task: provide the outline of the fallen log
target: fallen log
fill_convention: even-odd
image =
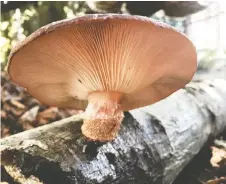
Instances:
[[[106,143],[94,142],[85,139],[82,135],[80,129],[82,121],[79,115],[23,132],[0,140],[1,148],[2,165],[6,171],[10,175],[19,183],[26,183],[25,180],[33,181],[33,183],[58,184],[69,184],[73,183],[84,184],[151,184],[169,184],[173,182],[176,177],[189,161],[195,156],[208,140],[216,136],[226,129],[226,80],[214,79],[209,81],[198,81],[189,83],[185,88],[178,91],[164,100],[150,106],[125,113],[125,118],[118,136],[114,141]],[[15,172],[22,176],[15,176]]]

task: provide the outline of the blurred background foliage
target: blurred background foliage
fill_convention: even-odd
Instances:
[[[0,59],[1,63],[1,69],[4,70],[7,63],[7,59],[12,47],[14,47],[17,43],[22,41],[27,36],[42,26],[55,21],[87,14],[100,13],[114,13],[133,14],[147,16],[167,23],[175,27],[189,36],[189,26],[192,25],[191,18],[191,14],[206,11],[207,7],[206,4],[201,4],[195,1],[191,2],[170,2],[172,1],[164,2],[149,2],[135,1],[131,2],[115,1],[103,1],[99,2],[91,1],[39,1],[35,2],[29,1],[19,2],[5,1],[1,2],[2,10],[0,27],[1,31],[0,41],[1,51]],[[215,48],[201,48],[199,54],[199,69],[207,69],[213,66],[216,60],[225,60],[226,49],[221,46],[219,55],[219,46]]]

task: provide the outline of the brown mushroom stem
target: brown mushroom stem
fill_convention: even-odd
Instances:
[[[104,141],[110,141],[114,139],[117,135],[118,132],[120,128],[121,123],[124,117],[123,112],[121,108],[120,102],[122,97],[122,93],[116,92],[93,92],[89,94],[88,99],[89,103],[86,109],[85,114],[85,118],[84,122],[82,126],[82,133],[88,138],[93,140]]]

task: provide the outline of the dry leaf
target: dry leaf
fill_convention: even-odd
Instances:
[[[1,119],[6,119],[7,117],[7,115],[5,111],[3,110],[1,110]]]
[[[11,101],[10,99],[10,102],[11,104],[19,109],[25,109],[25,106],[21,103],[17,101],[12,99]]]
[[[1,137],[3,138],[10,135],[10,131],[8,127],[7,127],[3,124],[1,124]]]
[[[50,108],[49,108],[45,110],[44,111],[39,113],[38,116],[42,118],[48,118],[52,119],[56,117],[56,114],[58,110],[56,107],[52,107]]]
[[[50,107],[52,108],[49,108],[45,110],[44,111],[39,113],[37,119],[39,124],[41,125],[46,124],[54,120],[55,118],[56,120],[58,109],[59,108],[54,107]]]
[[[226,184],[226,177],[222,177],[220,178],[215,179],[211,180],[210,180],[204,183],[205,184]]]
[[[221,149],[213,146],[211,147],[212,151],[212,157],[210,161],[211,165],[214,167],[220,167],[220,166],[223,162],[225,165],[226,161],[226,151],[225,149]]]
[[[34,128],[30,123],[26,122],[22,124],[23,129],[26,130],[33,129]]]
[[[30,123],[34,121],[35,121],[36,118],[38,114],[39,108],[39,106],[36,106],[32,108],[26,112],[20,117],[19,121],[23,123],[24,122],[30,122]]]

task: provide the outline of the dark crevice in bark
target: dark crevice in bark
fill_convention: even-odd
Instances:
[[[115,164],[116,158],[116,156],[112,153],[109,152],[105,153],[105,155],[107,158],[109,162],[109,164]]]
[[[154,123],[154,126],[156,133],[162,133],[166,134],[165,128],[161,125],[161,121],[156,118],[156,117],[149,115],[151,119],[150,123],[151,122],[153,125]]]
[[[7,155],[11,154],[13,158],[17,158],[13,161],[13,165],[21,169],[21,173],[27,178],[28,178],[32,175],[38,178],[42,181],[47,184],[60,184],[64,183],[66,184],[70,184],[74,183],[69,179],[72,177],[72,173],[62,171],[60,166],[56,163],[39,156],[33,156],[27,153],[15,150],[8,152],[3,152],[3,160],[5,155],[9,156]]]
[[[84,149],[84,153],[87,157],[88,161],[89,160],[95,159],[98,153],[98,148],[106,143],[95,141],[96,142],[89,141],[88,143],[88,140],[85,144]]]

